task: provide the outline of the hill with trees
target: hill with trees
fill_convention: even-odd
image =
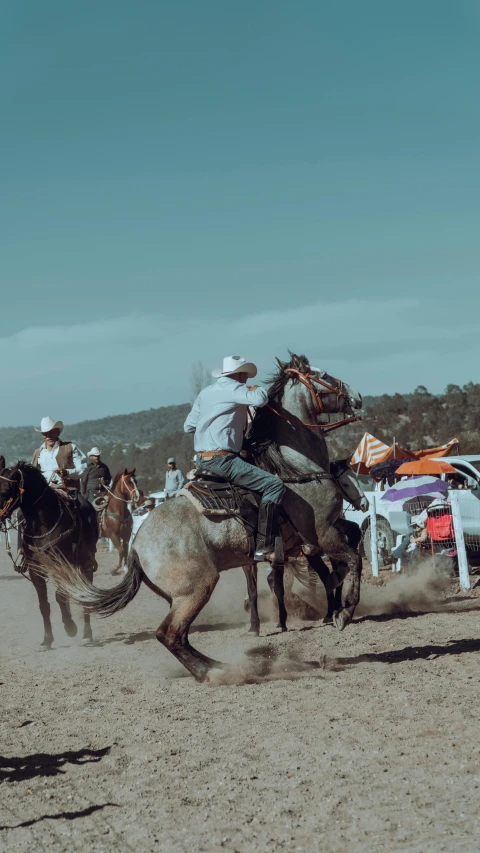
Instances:
[[[455,437],[459,440],[459,453],[480,453],[480,384],[470,382],[462,387],[450,383],[442,395],[433,395],[423,386],[418,386],[412,394],[384,395],[364,398],[364,417],[362,421],[332,434],[330,441],[333,455],[345,455],[355,448],[366,430],[390,446],[394,438],[399,445],[412,451],[442,444]]]
[[[396,394],[364,398],[364,420],[333,432],[328,438],[331,459],[346,456],[354,451],[364,432],[368,431],[389,445],[394,437],[401,446],[414,450],[444,443],[455,436],[460,442],[460,453],[480,453],[480,384],[470,382],[463,386],[448,385],[443,394],[434,396],[423,386],[418,386],[412,394]],[[163,488],[167,457],[176,456],[178,466],[185,472],[193,466],[193,437],[183,433],[183,423],[191,405],[186,403],[124,415],[120,415],[66,426],[62,437],[76,442],[85,453],[95,444],[101,448],[103,457],[114,473],[122,468],[136,468],[140,486],[146,493]],[[0,451],[6,458],[8,464],[12,464],[18,459],[30,459],[34,448],[40,443],[33,427],[2,427],[0,431]]]

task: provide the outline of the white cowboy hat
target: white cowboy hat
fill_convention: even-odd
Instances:
[[[55,421],[49,417],[45,417],[41,419],[40,425],[40,429],[35,429],[35,431],[42,433],[47,433],[54,429],[58,429],[60,433],[63,431],[64,425],[62,421]]]
[[[251,378],[255,377],[257,373],[257,368],[255,364],[246,362],[245,358],[241,356],[228,356],[223,359],[223,369],[216,369],[212,372],[212,376],[216,378],[242,372],[247,373],[248,377]]]
[[[101,451],[97,448],[99,447],[94,446],[88,453],[87,455],[90,457],[91,456],[99,456],[101,455]]]

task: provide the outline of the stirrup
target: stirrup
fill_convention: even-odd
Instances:
[[[256,562],[271,562],[274,558],[274,547],[270,548],[267,548],[255,551],[252,559]]]

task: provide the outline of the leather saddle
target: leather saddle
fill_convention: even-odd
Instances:
[[[230,482],[204,469],[196,469],[192,480],[184,488],[201,504],[206,515],[210,515],[229,517],[236,517],[244,525],[249,541],[249,556],[253,556],[258,523],[258,512],[260,501],[260,495]],[[281,511],[279,521],[284,543],[296,534],[290,522]]]
[[[249,520],[256,530],[256,519],[258,512],[259,496],[249,490],[230,483],[222,477],[215,475],[204,469],[196,469],[194,473],[194,479],[189,482],[186,487],[201,503],[206,510],[225,510],[227,514],[238,515]]]
[[[184,488],[201,506],[205,515],[237,518],[243,525],[247,533],[249,545],[249,554],[253,555],[258,522],[258,508],[260,500],[260,496],[253,493],[249,490],[230,483],[226,480],[203,469],[196,469],[193,478]]]

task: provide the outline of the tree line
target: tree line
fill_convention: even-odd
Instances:
[[[366,397],[364,401],[364,417],[362,421],[333,432],[328,438],[331,459],[348,456],[354,451],[364,432],[368,431],[386,443],[391,444],[394,437],[399,445],[412,450],[444,443],[455,436],[460,442],[459,453],[480,453],[480,384],[470,382],[463,386],[449,384],[442,395],[434,395],[423,386],[418,386],[413,393]],[[193,467],[193,437],[183,433],[183,423],[191,406],[186,404],[159,408],[136,413],[83,422],[65,427],[62,438],[76,442],[85,454],[94,445],[98,445],[113,474],[123,468],[136,468],[140,487],[146,493],[163,489],[168,457],[175,456],[178,466],[185,472]],[[6,458],[8,466],[18,459],[29,459],[39,440],[32,427],[0,428],[0,451]],[[201,365],[192,368],[192,397],[206,382],[208,378]]]

